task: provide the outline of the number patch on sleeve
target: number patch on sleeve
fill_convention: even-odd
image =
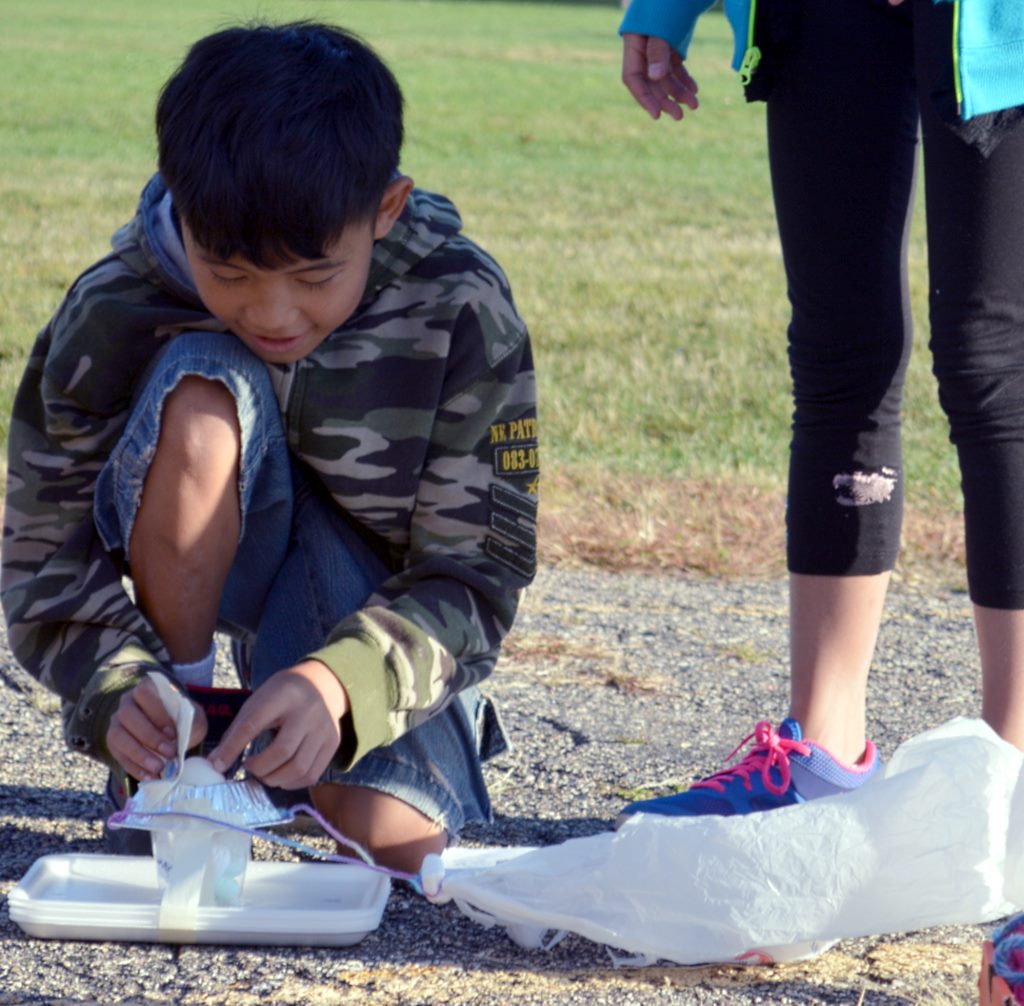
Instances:
[[[511,476],[537,474],[539,470],[539,453],[536,441],[500,445],[494,449],[494,471],[497,476]]]

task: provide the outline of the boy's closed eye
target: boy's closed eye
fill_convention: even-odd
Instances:
[[[210,274],[213,279],[219,283],[226,285],[231,285],[241,283],[247,278],[244,274],[242,275],[224,276],[212,270],[211,269]]]
[[[321,279],[304,279],[300,277],[296,277],[297,281],[301,286],[312,289],[324,287],[331,283],[339,275],[339,271],[332,274]],[[217,282],[223,285],[234,285],[242,283],[249,278],[246,274],[227,276],[223,275],[211,270],[210,275]]]
[[[331,283],[340,273],[334,273],[320,280],[304,279],[299,279],[300,284],[308,288],[315,288],[324,287]]]

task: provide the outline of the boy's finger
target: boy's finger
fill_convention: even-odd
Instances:
[[[139,780],[159,778],[164,766],[164,761],[137,741],[118,721],[113,721],[107,735],[107,747],[111,754],[130,776]]]
[[[272,770],[261,772],[254,770],[251,764],[252,758],[246,762],[246,768],[268,785],[288,789],[299,789],[317,784],[335,749],[331,744],[320,744],[311,740],[300,745],[291,757]]]
[[[214,769],[222,773],[238,759],[252,741],[264,731],[275,725],[276,720],[261,702],[259,693],[255,693],[243,705],[238,714],[226,730],[219,744],[209,755],[209,760]]]
[[[175,722],[168,711],[156,687],[151,680],[146,679],[137,686],[131,693],[134,701],[145,714],[151,722],[170,737],[175,737]]]
[[[194,716],[188,743],[190,749],[195,747],[203,741],[208,731],[208,722],[205,711],[199,703],[192,701],[194,712]]]
[[[301,724],[286,724],[276,734],[270,744],[261,751],[246,759],[244,764],[247,771],[258,778],[273,785],[286,785],[271,780],[278,777],[281,772],[295,760],[301,751],[306,741],[305,732]]]
[[[141,709],[137,703],[129,701],[118,708],[111,720],[111,730],[116,726],[141,747],[166,758],[174,757],[177,749],[174,741],[153,723],[145,711]]]

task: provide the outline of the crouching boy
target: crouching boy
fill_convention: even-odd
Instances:
[[[160,94],[156,117],[160,169],[144,189],[135,218],[114,235],[112,252],[81,275],[34,345],[10,425],[2,590],[12,649],[23,666],[62,697],[66,742],[113,767],[113,780],[156,778],[175,751],[174,730],[147,675],[156,669],[182,688],[211,683],[215,630],[230,636],[241,683],[252,691],[209,756],[222,772],[244,755],[247,773],[302,800],[305,788],[334,826],[393,868],[413,871],[468,821],[490,818],[480,762],[501,745],[500,729],[477,685],[489,674],[535,566],[537,463],[534,374],[528,337],[499,266],[464,235],[454,205],[398,172],[403,100],[393,75],[364,43],[334,27],[306,23],[229,28],[198,41]],[[191,745],[204,739],[208,723],[199,705]]]

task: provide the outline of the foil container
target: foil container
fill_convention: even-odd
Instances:
[[[274,827],[292,822],[295,816],[290,809],[275,806],[261,783],[254,779],[202,785],[172,785],[160,782],[144,783],[127,802],[119,826],[143,830],[166,829],[175,819],[162,816],[177,811],[202,816],[216,822],[254,828]]]

